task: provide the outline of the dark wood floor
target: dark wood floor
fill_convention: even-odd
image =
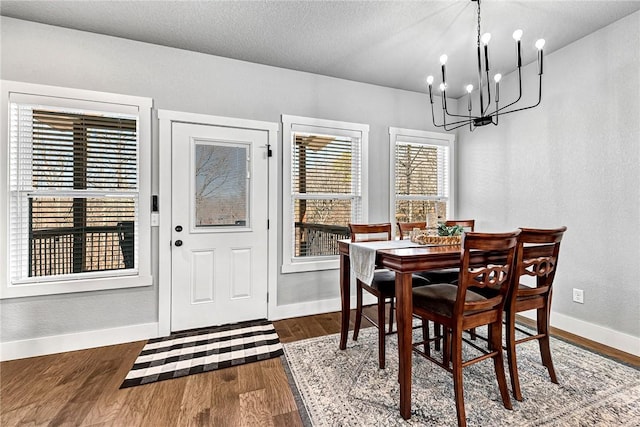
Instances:
[[[144,345],[143,341],[113,346],[4,362],[0,363],[0,426],[44,425],[121,426],[301,426],[301,421],[281,363],[276,359],[120,390],[120,384]],[[339,332],[339,313],[330,313],[273,322],[283,343]],[[565,333],[565,338],[577,340],[580,345],[589,347],[630,364],[640,367],[640,358],[635,357]]]

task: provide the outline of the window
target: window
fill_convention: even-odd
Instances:
[[[28,93],[22,90],[8,91],[9,119],[8,163],[9,201],[9,284],[3,288],[3,297],[69,292],[146,285],[150,284],[149,256],[141,256],[143,247],[148,254],[149,242],[148,222],[140,212],[149,212],[149,178],[140,173],[149,169],[141,164],[148,161],[150,101],[142,98],[121,97],[124,102],[135,101],[137,105],[109,103],[114,95],[8,82],[9,86],[31,89]]]
[[[436,226],[438,222],[452,217],[454,211],[453,206],[453,163],[454,135],[395,128],[390,128],[391,162],[391,216],[397,222],[408,222],[427,221],[428,226]]]
[[[368,139],[368,125],[323,120],[283,115],[283,138],[284,154],[283,181],[284,185],[283,198],[284,235],[283,240],[283,273],[339,268],[337,240],[348,238],[349,234],[348,226],[349,222],[362,222],[366,220],[366,151]]]

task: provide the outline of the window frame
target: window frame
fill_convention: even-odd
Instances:
[[[307,131],[315,132],[327,135],[348,136],[356,136],[360,138],[360,192],[361,216],[358,220],[364,222],[368,221],[368,151],[369,125],[356,123],[287,115],[282,115],[283,165],[283,192],[282,215],[283,219],[282,236],[282,260],[281,273],[290,273],[336,269],[340,269],[339,255],[332,256],[312,257],[305,259],[294,257],[293,246],[294,220],[291,208],[295,200],[292,192],[293,139],[295,132],[301,132],[293,128],[303,128]]]
[[[448,169],[449,193],[447,199],[447,216],[454,219],[456,214],[455,205],[456,196],[455,167],[455,134],[426,131],[411,129],[393,127],[389,127],[390,178],[390,193],[389,216],[395,224],[396,218],[396,189],[395,184],[396,144],[399,142],[408,142],[401,139],[405,137],[415,144],[438,145],[448,147],[449,151],[448,156]],[[439,199],[435,196],[434,200]]]
[[[153,283],[151,272],[151,225],[150,221],[151,189],[151,119],[152,99],[148,98],[12,81],[2,80],[0,113],[2,117],[2,141],[0,149],[0,158],[4,169],[0,176],[0,187],[3,193],[0,202],[0,225],[5,230],[0,237],[0,271],[5,272],[0,277],[0,299],[81,292],[149,286]],[[114,270],[91,273],[76,273],[59,278],[55,276],[42,276],[33,280],[12,282],[10,254],[10,192],[9,181],[10,173],[9,142],[10,104],[12,95],[18,97],[41,99],[42,103],[81,110],[97,105],[103,110],[109,111],[109,106],[117,112],[124,107],[137,109],[138,133],[138,225],[137,268],[133,270]]]

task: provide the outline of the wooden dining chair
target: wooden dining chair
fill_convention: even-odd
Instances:
[[[413,350],[453,374],[455,401],[459,426],[466,426],[463,387],[463,367],[489,358],[493,359],[495,372],[503,404],[508,409],[512,408],[507,386],[503,361],[502,336],[502,319],[505,302],[513,285],[514,263],[519,230],[509,233],[465,233],[461,245],[461,266],[457,285],[444,283],[418,287],[413,289],[413,314],[419,316],[424,321],[431,321],[444,326],[445,338],[441,361],[420,349],[424,342],[413,343]],[[463,337],[463,331],[478,327],[486,324],[490,331],[490,338],[487,349],[471,344],[476,349],[483,353],[479,356],[463,361],[462,355]],[[492,297],[486,297],[475,291],[484,288],[492,288]]]
[[[385,369],[385,336],[394,333],[393,325],[395,294],[395,273],[386,269],[376,271],[370,286],[357,279],[356,285],[356,296],[357,300],[353,339],[357,340],[361,324],[362,317],[364,317],[378,329],[378,352],[380,369]],[[349,224],[352,242],[365,242],[387,240],[391,240],[392,232],[392,227],[390,223],[380,224]],[[377,300],[377,319],[373,319],[363,312],[363,289],[375,296]],[[425,279],[414,275],[413,280],[413,286],[420,286],[429,284]],[[388,333],[385,329],[385,308],[388,300],[390,304]]]
[[[558,383],[551,356],[549,330],[549,319],[552,295],[552,288],[557,268],[560,245],[566,226],[554,229],[540,229],[522,228],[519,236],[516,257],[516,273],[514,277],[514,284],[505,309],[505,314],[507,353],[513,395],[518,401],[523,401],[518,375],[516,351],[516,345],[533,340],[538,340],[542,363],[547,368],[552,382]],[[536,310],[537,322],[536,334],[518,327],[516,323],[516,314],[528,310]],[[527,276],[535,278],[536,286],[532,287],[521,283],[521,278]],[[524,335],[523,338],[516,339],[516,330]]]
[[[420,221],[416,222],[397,222],[398,233],[401,240],[409,236],[410,232],[417,228],[417,229],[424,230],[426,229],[427,225],[426,221]]]

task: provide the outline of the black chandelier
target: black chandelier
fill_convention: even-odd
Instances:
[[[498,125],[499,116],[536,107],[540,104],[542,91],[543,55],[544,39],[537,40],[535,46],[538,50],[538,74],[539,78],[538,101],[533,105],[520,108],[508,109],[520,101],[522,94],[522,80],[521,39],[523,32],[519,29],[513,32],[513,37],[516,42],[517,52],[517,66],[519,90],[519,94],[516,100],[504,106],[499,106],[499,92],[502,75],[498,73],[493,76],[495,86],[494,101],[495,105],[492,111],[489,111],[492,101],[489,73],[490,68],[489,64],[488,45],[491,37],[490,33],[481,34],[480,0],[470,0],[477,3],[477,53],[479,106],[475,115],[472,101],[473,85],[469,84],[465,87],[468,99],[468,115],[453,114],[448,111],[446,99],[447,84],[446,75],[446,69],[447,55],[442,55],[440,59],[442,76],[442,81],[439,86],[441,93],[443,120],[442,124],[437,124],[435,118],[432,86],[435,78],[431,75],[427,77],[433,124],[437,127],[442,127],[447,131],[456,129],[468,124],[471,131],[480,126],[484,126],[489,124]],[[482,58],[482,50],[484,54],[484,62]],[[447,123],[447,117],[452,119]],[[485,91],[486,93],[486,106],[485,103]]]

